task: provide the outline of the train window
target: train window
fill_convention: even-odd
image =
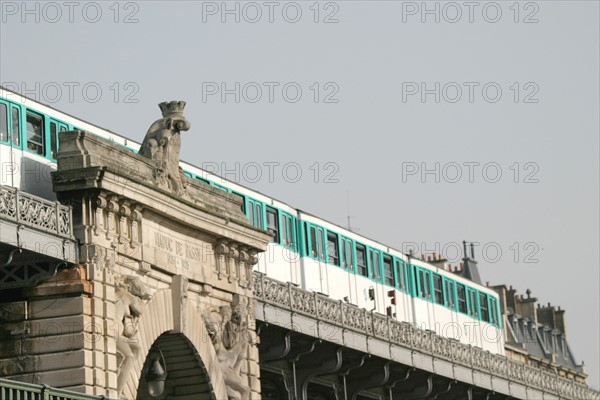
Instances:
[[[248,199],[248,218],[252,225],[260,229],[263,229],[262,218],[262,205],[258,202],[254,200]],[[221,189],[226,190],[226,189],[218,185],[214,185]]]
[[[481,315],[481,319],[484,321],[489,322],[489,310],[487,298],[486,294],[482,293],[479,293],[479,300]]]
[[[44,125],[42,117],[31,113],[26,113],[27,131],[27,149],[32,152],[36,153],[40,155],[44,155]]]
[[[18,146],[20,146],[20,110],[16,107],[12,107],[12,141],[13,145]]]
[[[371,277],[371,279],[380,280],[381,278],[381,274],[380,255],[378,251],[373,250],[369,250],[370,254]]]
[[[316,228],[314,227],[310,227],[310,231],[311,249],[311,253],[313,257],[317,257],[318,256],[317,251],[317,245]]]
[[[466,296],[465,286],[460,284],[457,284],[457,295],[459,312],[465,313],[466,314],[467,313],[467,309]]]
[[[366,263],[366,250],[364,246],[356,244],[356,248],[357,268],[358,273],[363,276],[368,276],[368,271]]]
[[[471,289],[467,290],[469,301],[469,307],[470,315],[474,317],[478,317],[477,300],[477,296],[475,291]]]
[[[260,204],[256,203],[254,206],[255,209],[254,214],[254,226],[258,228],[262,229],[262,207]]]
[[[498,321],[497,306],[496,300],[492,298],[490,298],[490,304],[489,302],[490,312],[490,322],[495,325],[498,325]]]
[[[267,230],[272,234],[274,243],[279,243],[279,228],[278,215],[277,210],[272,209],[267,207],[266,211],[267,221]]]
[[[287,246],[294,247],[294,226],[292,217],[288,215],[282,214],[282,228],[281,232],[282,236],[282,244]]]
[[[352,243],[350,239],[342,239],[343,254],[344,260],[344,267],[349,270],[353,269]]]
[[[251,224],[254,225],[254,208],[252,204],[250,204],[248,208],[248,218]]]
[[[9,136],[8,129],[8,108],[6,104],[2,103],[0,103],[0,141],[6,142],[7,141]]]
[[[443,288],[442,284],[442,280],[441,276],[433,274],[433,279],[434,299],[437,304],[444,304]]]
[[[392,261],[391,257],[387,256],[384,256],[383,260],[384,274],[384,280],[385,284],[391,286],[395,286],[394,274],[393,270]]]
[[[318,258],[323,261],[324,261],[324,249],[323,242],[324,244],[323,230],[319,228],[318,230],[317,228],[317,250]]]
[[[56,160],[57,148],[57,125],[55,122],[51,122],[50,125],[50,131],[51,151],[51,157]]]
[[[231,192],[233,193],[231,194],[240,199],[241,203],[240,208],[243,214],[244,212],[245,214],[245,201],[244,196],[237,193]],[[61,133],[63,128],[61,126]]]
[[[406,290],[407,286],[405,270],[404,265],[405,264],[400,261],[396,261],[396,274],[397,278],[398,286],[401,290]]]
[[[311,252],[312,256],[320,260],[324,261],[323,240],[323,229],[312,226],[310,228]]]
[[[447,307],[454,308],[455,306],[454,282],[453,282],[449,280],[445,280],[445,297],[446,301],[445,304]]]
[[[430,291],[430,283],[429,272],[423,270],[419,270],[419,283],[420,297],[425,298],[431,298]]]
[[[328,259],[328,263],[338,266],[340,265],[339,250],[338,238],[337,234],[328,231],[327,236],[327,243]]]

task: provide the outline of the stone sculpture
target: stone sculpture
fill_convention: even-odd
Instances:
[[[230,306],[224,306],[220,307],[219,312],[206,313],[204,316],[205,323],[220,364],[223,376],[227,389],[229,400],[245,400],[249,398],[250,388],[245,378],[241,376],[241,367],[247,353],[249,343],[248,329],[246,321],[247,317],[246,312],[246,302],[245,298],[241,298],[233,308]]]
[[[115,305],[115,319],[118,324],[117,351],[121,357],[121,361],[118,368],[117,386],[120,399],[123,392],[125,383],[137,356],[141,349],[136,338],[138,325],[138,321],[144,309],[146,302],[152,297],[146,285],[136,276],[118,276],[116,279],[116,289],[117,301]]]
[[[181,141],[180,132],[189,130],[191,125],[189,121],[184,118],[183,113],[186,103],[183,101],[170,101],[159,104],[163,117],[152,124],[147,132],[139,152],[139,154],[149,158],[156,162],[155,180],[158,185],[169,190],[175,194],[182,195],[185,190],[182,178],[182,172],[179,167],[179,161],[181,145]]]

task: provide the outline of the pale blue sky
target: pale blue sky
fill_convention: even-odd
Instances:
[[[440,23],[434,21],[435,15],[411,14],[422,2],[378,1],[319,2],[317,24],[314,2],[278,2],[273,10],[273,22],[269,22],[269,7],[257,2],[263,17],[253,24],[257,9],[240,3],[239,24],[232,13],[222,23],[219,2],[175,2],[153,1],[120,3],[118,16],[113,1],[74,8],[71,23],[67,7],[60,6],[61,15],[39,3],[39,22],[21,10],[21,2],[2,1],[3,18],[0,30],[0,82],[33,88],[40,100],[76,116],[140,141],[150,123],[159,116],[158,103],[165,100],[187,100],[186,114],[193,128],[183,136],[182,158],[194,164],[223,163],[231,170],[240,162],[239,182],[334,222],[345,225],[349,204],[352,223],[362,234],[401,249],[415,243],[429,252],[466,240],[489,244],[487,257],[478,251],[483,280],[514,285],[523,294],[528,287],[540,301],[565,307],[569,341],[578,361],[585,360],[593,387],[599,387],[599,130],[599,3],[595,1],[519,2],[517,23],[514,2],[480,2],[469,23],[469,9],[461,5],[462,19],[452,24],[457,12],[440,4]],[[240,102],[207,93],[223,82],[231,89],[240,81]],[[406,93],[424,82],[430,90],[440,83],[440,102]],[[440,162],[440,184],[433,175],[402,176],[408,165],[432,168]],[[493,184],[494,168],[482,177],[483,164],[501,168],[502,178]],[[480,162],[470,183],[465,163]],[[268,162],[279,162],[271,183],[268,177]],[[452,184],[456,171],[454,162],[462,166],[463,178]],[[262,178],[254,180],[254,163],[262,165]],[[463,89],[463,98],[451,104],[457,86]],[[69,100],[67,82],[79,83]],[[51,81],[64,89],[57,101]],[[503,92],[497,102],[490,102],[498,86]],[[291,101],[298,86],[303,92],[297,103]],[[101,87],[102,95],[93,103],[94,87]],[[497,262],[490,262],[499,246],[503,254]],[[264,97],[252,104],[258,85]],[[297,8],[303,12],[298,22],[292,24]],[[293,183],[297,164],[303,177]],[[274,88],[273,102],[268,101],[269,85]],[[470,84],[474,89],[472,103],[468,98]],[[327,94],[338,103],[323,102]],[[497,8],[503,12],[494,24]],[[338,23],[323,23],[326,16]],[[138,103],[125,102],[126,94]],[[87,84],[88,98],[80,90]],[[481,90],[488,83],[487,98]],[[281,175],[286,164],[288,176]]]

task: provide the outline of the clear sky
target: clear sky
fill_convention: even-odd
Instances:
[[[478,242],[476,253],[484,280],[494,284],[511,284],[523,294],[528,287],[541,303],[551,303],[566,309],[568,337],[578,362],[585,360],[593,387],[600,387],[599,313],[599,5],[598,1],[484,2],[454,2],[350,1],[246,2],[156,1],[75,3],[15,2],[3,0],[0,33],[0,82],[62,110],[141,142],[149,124],[160,116],[157,103],[167,100],[186,100],[186,114],[193,128],[183,136],[182,159],[223,173],[231,179],[343,226],[349,222],[357,232],[402,250],[443,253],[456,262],[458,245],[463,239]]]

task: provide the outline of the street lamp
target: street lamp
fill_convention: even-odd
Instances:
[[[158,349],[158,354],[154,353],[151,363],[146,374],[146,381],[148,386],[148,390],[149,394],[153,397],[157,397],[161,395],[164,391],[165,382],[167,377],[166,364],[165,359],[159,347]]]

